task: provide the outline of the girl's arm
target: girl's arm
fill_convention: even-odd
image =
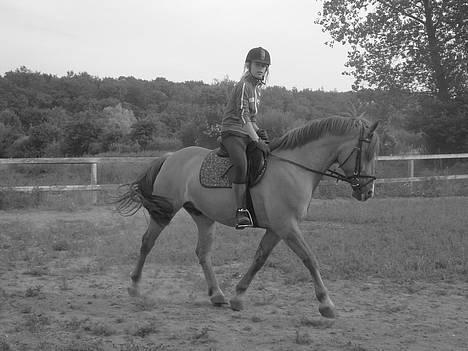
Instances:
[[[256,132],[255,126],[257,125],[249,120],[246,124],[246,128],[248,133],[250,137],[253,141],[257,142],[259,141],[259,137]],[[258,127],[257,128],[258,130]]]

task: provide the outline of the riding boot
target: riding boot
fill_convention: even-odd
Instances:
[[[236,229],[242,229],[246,227],[253,227],[253,222],[250,213],[246,207],[246,193],[247,185],[245,184],[233,183],[233,190],[235,195],[235,199],[237,207],[236,214]]]

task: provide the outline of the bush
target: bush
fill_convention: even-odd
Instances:
[[[87,153],[91,155],[95,155],[99,153],[104,151],[103,144],[100,142],[90,142],[88,147],[88,151]]]
[[[151,140],[151,142],[147,145],[147,149],[154,150],[174,151],[179,149],[183,146],[181,141],[177,139],[174,138],[156,137]]]
[[[137,142],[129,144],[121,143],[112,143],[109,147],[109,152],[115,152],[119,154],[133,153],[137,153],[141,151],[141,147]]]
[[[419,104],[414,112],[414,118],[408,121],[409,129],[422,131],[426,136],[429,152],[434,153],[450,153],[465,152],[468,148],[468,140],[466,136],[468,132],[468,102],[461,99],[448,102],[441,102],[429,97],[420,98]]]
[[[63,156],[63,152],[62,152],[60,143],[58,142],[54,142],[47,145],[44,150],[44,157],[61,157]]]

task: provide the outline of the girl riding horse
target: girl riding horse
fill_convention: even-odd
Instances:
[[[237,207],[236,214],[236,228],[240,229],[253,226],[252,217],[247,208],[246,203],[247,177],[247,163],[246,150],[249,143],[254,142],[258,148],[268,155],[269,149],[264,140],[267,140],[266,132],[258,127],[256,122],[256,117],[260,100],[260,89],[265,83],[269,73],[269,67],[271,63],[269,52],[261,47],[257,47],[250,50],[247,55],[245,62],[244,73],[241,79],[235,87],[228,102],[222,124],[221,137],[222,143],[228,153],[233,166],[234,174],[232,187],[234,192]]]

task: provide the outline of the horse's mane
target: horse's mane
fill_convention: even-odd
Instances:
[[[370,122],[362,118],[353,118],[336,116],[314,120],[303,126],[292,129],[280,137],[273,140],[270,145],[271,150],[275,150],[294,149],[314,140],[316,140],[327,135],[342,136],[358,130],[361,126],[368,127]],[[365,156],[368,161],[371,159],[377,150],[379,144],[378,139],[378,135],[375,133],[369,145],[365,150]]]

